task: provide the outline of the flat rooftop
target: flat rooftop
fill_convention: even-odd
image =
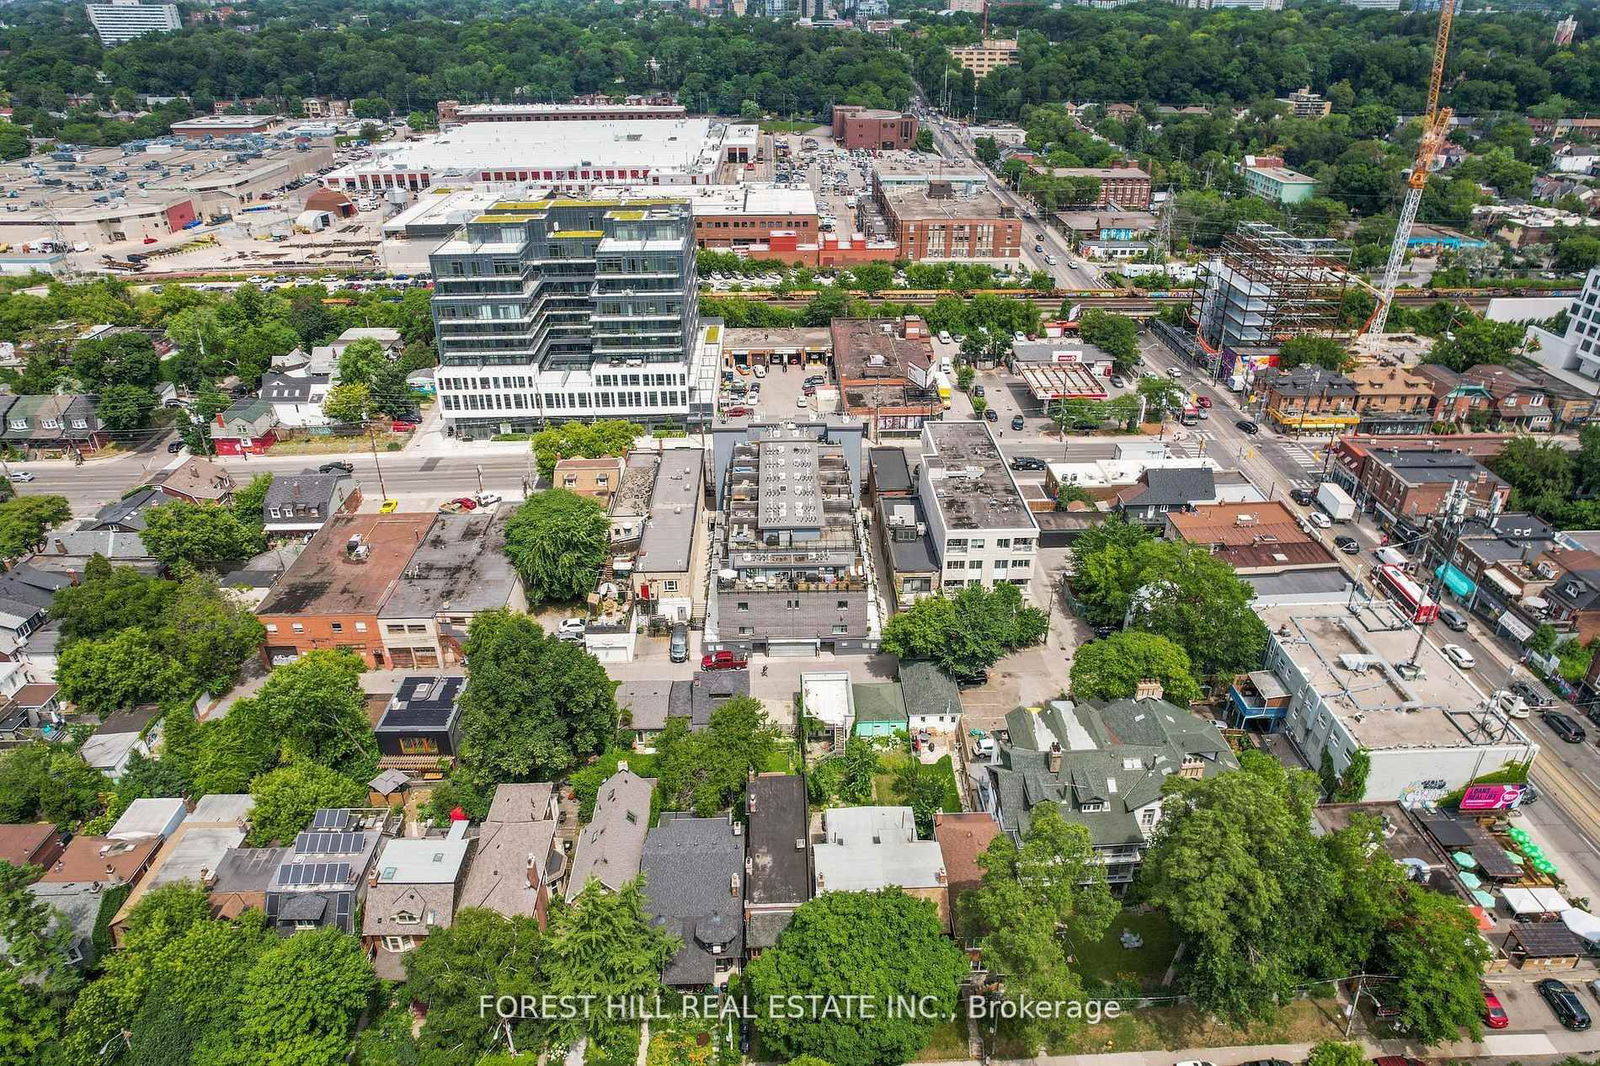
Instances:
[[[1422,673],[1411,680],[1400,676],[1395,665],[1409,661],[1417,642],[1417,631],[1385,600],[1376,600],[1353,615],[1345,605],[1265,607],[1257,613],[1328,708],[1337,715],[1362,746],[1371,749],[1429,747],[1448,748],[1480,746],[1491,742],[1482,731],[1475,740],[1472,733],[1485,723],[1498,730],[1503,720],[1480,711],[1486,696],[1431,643],[1424,641],[1416,662]]]
[[[1285,167],[1277,166],[1247,166],[1243,169],[1249,172],[1261,175],[1271,180],[1287,184],[1316,184],[1316,179],[1304,174]]]
[[[423,139],[376,146],[369,160],[357,161],[333,173],[330,177],[387,171],[428,172],[463,172],[495,167],[549,170],[635,168],[690,174],[708,174],[720,163],[722,138],[728,127],[705,118],[581,121],[554,123],[467,123]]]
[[[743,184],[687,186],[673,189],[674,194],[688,201],[695,216],[739,215],[746,214],[769,216],[814,216],[819,213],[816,193],[808,185],[797,183],[752,182]],[[663,187],[639,185],[614,187],[597,190],[591,195],[596,200],[633,200],[662,195]]]
[[[636,557],[636,573],[680,573],[690,568],[695,529],[703,496],[703,450],[696,448],[666,448],[662,452],[650,497],[649,514]]]
[[[899,179],[914,178],[935,180],[944,179],[958,184],[987,183],[989,179],[986,173],[977,169],[943,164],[925,154],[896,150],[881,153],[872,160],[872,170],[881,179]]]
[[[1016,212],[992,192],[985,188],[973,194],[938,197],[931,194],[927,186],[916,185],[885,188],[882,195],[895,216],[905,220],[942,219],[1016,219]]]
[[[1020,529],[1034,531],[1038,529],[985,422],[975,421],[928,421],[923,428],[924,451],[920,460],[949,533],[970,529]]]
[[[369,514],[335,516],[311,540],[257,609],[258,616],[290,615],[377,614],[437,515],[430,514]]]
[[[503,505],[490,510],[437,515],[412,553],[402,573],[379,613],[383,618],[422,617],[442,613],[466,614],[506,606],[519,580],[505,552],[505,527],[510,511]]]
[[[687,113],[684,105],[670,104],[577,104],[571,103],[551,104],[525,103],[521,104],[471,104],[458,106],[457,113],[462,116],[543,115],[581,116],[599,113],[635,113],[646,118],[666,111],[681,115]]]

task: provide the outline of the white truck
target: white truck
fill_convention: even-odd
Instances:
[[[1339,522],[1349,521],[1355,517],[1357,506],[1355,502],[1341,487],[1331,482],[1322,482],[1318,487],[1316,497],[1317,505],[1333,520]]]

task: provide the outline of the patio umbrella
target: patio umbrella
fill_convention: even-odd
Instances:
[[[1475,890],[1480,888],[1483,883],[1480,878],[1469,872],[1463,872],[1458,875],[1461,883],[1470,890]]]
[[[1495,898],[1492,893],[1481,890],[1472,891],[1472,897],[1487,910],[1493,908],[1495,904]]]
[[[1524,856],[1519,852],[1509,849],[1503,849],[1506,857],[1511,862],[1519,865],[1526,861]]]
[[[1463,851],[1455,851],[1451,856],[1456,865],[1462,869],[1471,869],[1477,866],[1477,861],[1470,853]]]
[[[1542,858],[1534,861],[1533,865],[1535,870],[1540,873],[1553,876],[1557,871],[1557,867],[1552,863]]]

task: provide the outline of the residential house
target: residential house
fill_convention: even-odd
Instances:
[[[336,472],[322,473],[308,470],[297,474],[276,475],[263,500],[263,518],[266,531],[272,536],[291,536],[308,538],[321,529],[333,515],[357,511],[362,497],[351,475]]]
[[[205,884],[213,917],[231,920],[252,909],[265,912],[268,892],[276,878],[278,870],[292,853],[290,847],[236,848],[228,851],[218,862],[212,877]]]
[[[1519,366],[1517,372],[1535,388],[1545,395],[1550,415],[1552,432],[1576,432],[1600,416],[1600,390],[1577,375],[1560,376],[1540,366]]]
[[[1483,383],[1465,381],[1459,372],[1439,364],[1425,363],[1411,369],[1413,374],[1428,384],[1432,392],[1432,413],[1434,421],[1459,423],[1480,420],[1486,425],[1492,414],[1493,400],[1487,388]]]
[[[987,424],[981,421],[941,421],[924,424],[918,477],[919,497],[928,519],[928,532],[933,551],[941,565],[941,590],[954,590],[968,585],[1006,582],[1026,588],[1031,582],[1038,546],[1038,526]]]
[[[447,838],[391,839],[385,843],[373,871],[362,912],[361,938],[380,980],[401,981],[405,979],[404,955],[418,946],[434,929],[451,927],[456,909],[457,894],[471,842],[466,837],[467,821],[453,821]]]
[[[505,782],[497,787],[488,815],[480,827],[472,859],[460,889],[457,908],[480,907],[513,917],[533,917],[543,927],[547,918],[551,889],[566,871],[566,859],[557,836],[559,805],[550,783],[514,784]]]
[[[345,933],[356,933],[355,916],[368,890],[368,872],[384,838],[383,821],[350,809],[323,809],[315,812],[310,829],[297,834],[267,888],[265,904],[268,925],[284,935],[309,929],[336,928]]]
[[[207,459],[195,457],[174,469],[165,472],[154,484],[161,494],[169,498],[196,504],[213,503],[226,506],[232,504],[234,491],[239,487],[231,474],[219,464]]]
[[[377,611],[384,648],[392,668],[428,670],[464,663],[463,645],[472,620],[483,611],[503,609],[522,611],[528,607],[522,583],[504,550],[506,525],[511,509],[497,507],[460,514],[439,514],[429,525]]]
[[[923,660],[901,660],[898,666],[898,677],[908,716],[908,728],[913,731],[926,730],[934,733],[959,734],[963,709],[957,683],[931,662]]]
[[[1471,368],[1462,374],[1462,382],[1484,386],[1491,398],[1494,418],[1499,428],[1522,431],[1547,432],[1551,429],[1552,418],[1546,395],[1533,381],[1508,367],[1491,364],[1482,364]]]
[[[1434,388],[1428,380],[1402,367],[1368,365],[1352,371],[1347,376],[1357,390],[1353,408],[1360,417],[1358,432],[1377,435],[1426,432],[1433,420]]]
[[[267,634],[262,656],[270,666],[287,662],[317,648],[340,648],[357,653],[370,668],[389,669],[390,663],[378,614],[407,567],[412,554],[437,516],[433,514],[367,514],[334,515],[311,540],[255,611]]]
[[[200,798],[193,811],[184,816],[180,800],[179,820],[164,836],[165,842],[157,853],[146,874],[128,896],[108,924],[114,941],[121,946],[129,917],[147,893],[164,885],[186,882],[209,888],[226,855],[242,846],[255,798],[247,794],[214,794]],[[117,836],[115,826],[111,835]]]
[[[114,840],[135,841],[149,839],[168,840],[185,821],[188,812],[184,800],[176,798],[140,798],[132,801],[107,832],[106,836]]]
[[[687,686],[689,681],[652,678],[623,680],[615,691],[615,701],[622,715],[623,728],[630,729],[634,734],[633,748],[642,752],[652,752],[656,736],[663,730],[669,717],[674,691],[679,686]]]
[[[37,901],[46,905],[53,913],[48,927],[52,932],[64,928],[69,931],[65,945],[67,964],[76,968],[91,966],[99,958],[95,946],[95,934],[106,893],[112,886],[102,881],[82,882],[37,882],[28,886],[27,892]],[[5,939],[0,936],[0,957],[6,954]]]
[[[211,433],[212,442],[217,454],[233,456],[248,454],[263,454],[276,442],[279,425],[274,405],[262,396],[241,398],[217,415]]]
[[[577,840],[566,895],[568,902],[573,901],[591,880],[597,880],[604,888],[615,891],[638,874],[651,812],[651,801],[655,780],[640,777],[620,765],[618,771],[601,785],[590,822],[584,827]]]
[[[441,778],[455,760],[460,734],[460,695],[467,679],[461,676],[408,676],[403,678],[374,729],[380,754],[379,769],[399,769],[416,777]]]
[[[148,704],[112,713],[84,742],[79,752],[88,765],[104,773],[114,781],[122,775],[134,753],[149,757],[159,741],[162,709],[158,705]]]
[[[1358,391],[1353,381],[1342,373],[1315,366],[1302,365],[1288,370],[1274,370],[1257,375],[1255,386],[1263,398],[1263,405],[1269,419],[1278,430],[1289,433],[1338,433],[1350,431],[1360,423],[1361,417],[1356,410]]]
[[[29,865],[45,868],[50,867],[64,850],[61,833],[53,823],[0,824],[0,861],[18,868]]]
[[[162,841],[159,837],[130,840],[115,840],[109,837],[80,835],[73,838],[40,879],[44,883],[100,883],[110,885],[135,884],[143,877]]]
[[[1541,554],[1539,562],[1548,563],[1556,569],[1557,576],[1541,595],[1548,605],[1547,620],[1560,629],[1574,633],[1581,644],[1588,644],[1600,631],[1600,554],[1586,549],[1552,548]]]
[[[608,509],[621,484],[626,461],[620,457],[584,458],[561,458],[555,465],[553,476],[553,485],[595,500]]]
[[[619,484],[611,497],[609,507],[609,535],[613,553],[620,559],[628,559],[636,552],[649,514],[649,505],[655,482],[656,471],[660,461],[660,454],[654,451],[633,451],[626,457]]]
[[[1141,682],[1134,698],[1100,702],[1053,701],[1043,708],[1018,708],[1006,716],[1009,739],[999,746],[995,760],[984,767],[986,778],[980,790],[983,805],[1006,832],[1019,839],[1030,823],[1033,809],[1051,803],[1067,821],[1087,828],[1097,860],[1105,866],[1108,879],[1118,892],[1131,882],[1162,817],[1162,787],[1170,773],[1197,779],[1237,768],[1238,762],[1217,726],[1163,700],[1159,683]]]
[[[1166,537],[1170,540],[1182,540],[1202,546],[1241,575],[1267,574],[1312,569],[1337,569],[1339,564],[1321,540],[1302,527],[1298,515],[1281,502],[1274,500],[1259,503],[1203,505],[1184,512],[1172,512],[1166,516]]]
[[[918,840],[914,813],[910,807],[867,806],[828,809],[823,812],[823,840],[812,846],[816,896],[829,891],[879,891],[896,886],[908,894],[935,903],[941,923],[949,923],[948,879],[940,846],[936,840]]]
[[[332,422],[323,411],[323,406],[333,382],[332,375],[302,371],[270,371],[262,376],[259,397],[271,405],[277,424],[286,429],[320,428],[330,426]]]
[[[94,517],[83,522],[79,529],[100,532],[106,531],[136,534],[142,532],[146,527],[145,515],[149,508],[173,501],[156,486],[143,486],[98,508]]]
[[[745,805],[748,824],[748,859],[746,864],[744,916],[746,955],[752,958],[776,944],[777,938],[789,924],[796,909],[811,898],[812,888],[808,796],[804,778],[798,775],[773,773],[751,774],[747,784]]]
[[[938,842],[947,876],[950,899],[950,932],[955,936],[960,934],[959,900],[962,895],[980,887],[984,871],[978,860],[1000,833],[1000,826],[989,812],[941,812],[934,813],[934,838]]]
[[[0,660],[13,659],[29,644],[34,634],[47,626],[49,609],[58,590],[75,582],[75,576],[42,569],[31,561],[16,564],[0,576]]]
[[[705,487],[704,452],[697,448],[667,448],[662,451],[651,493],[647,517],[631,567],[631,584],[641,614],[681,624],[704,615],[707,583],[706,523],[702,519]]]
[[[5,407],[3,415],[5,429],[0,434],[0,443],[20,450],[27,454],[53,454],[99,450],[110,438],[96,417],[94,398],[85,395],[53,394],[16,396]]]
[[[1135,485],[1117,492],[1112,501],[1113,509],[1129,520],[1151,525],[1162,525],[1171,512],[1186,510],[1217,501],[1217,491],[1213,471],[1207,467],[1151,467],[1143,471]]]
[[[645,912],[652,924],[679,938],[682,944],[661,972],[664,985],[680,988],[720,988],[739,968],[744,958],[743,905],[746,861],[743,836],[729,815],[701,818],[673,812],[661,813],[658,826],[645,835],[640,867],[645,876]]]
[[[881,540],[882,557],[887,569],[888,586],[894,591],[894,606],[898,609],[910,608],[920,598],[932,595],[942,588],[942,571],[929,534],[929,524],[921,501],[914,496],[880,494],[874,498],[877,529]],[[894,449],[899,454],[904,462],[904,452]]]

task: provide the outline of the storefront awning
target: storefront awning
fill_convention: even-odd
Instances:
[[[1462,572],[1450,564],[1443,564],[1435,572],[1452,594],[1461,599],[1465,599],[1471,596],[1476,590],[1476,584]]]

